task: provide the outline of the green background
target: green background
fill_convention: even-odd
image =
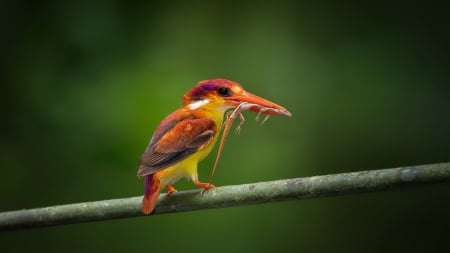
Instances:
[[[449,8],[429,1],[345,2],[279,1],[262,3],[249,1],[164,1],[158,2],[102,1],[5,1],[0,2],[1,36],[1,68],[0,211],[135,196],[143,194],[143,181],[136,178],[137,162],[158,123],[168,114],[180,106],[182,95],[200,80],[221,77],[239,82],[249,91],[283,105],[294,114],[294,118],[272,117],[262,126],[253,120],[254,114],[248,112],[240,136],[230,135],[214,180],[218,186],[355,171],[450,161],[450,51]],[[0,234],[0,252],[86,252],[96,250],[102,252],[191,252],[195,250],[214,252],[272,252],[287,249],[303,252],[438,252],[448,245],[450,202],[450,184],[442,184],[397,191],[230,208],[63,226]],[[215,154],[199,164],[200,179],[205,180],[209,177]],[[184,180],[175,186],[180,189],[194,189],[194,185]]]

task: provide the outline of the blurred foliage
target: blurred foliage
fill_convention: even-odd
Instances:
[[[249,91],[286,106],[295,115],[292,119],[273,117],[262,126],[253,120],[254,114],[246,113],[247,120],[239,136],[230,135],[214,181],[217,186],[370,169],[450,161],[450,63],[449,8],[431,1],[345,2],[276,1],[272,2],[234,1],[36,1],[19,0],[0,2],[2,73],[0,151],[2,174],[0,181],[0,211],[141,195],[144,182],[136,177],[137,162],[159,121],[179,106],[182,94],[200,80],[222,77],[240,82]],[[199,250],[219,252],[272,252],[282,249],[319,252],[444,251],[448,234],[450,203],[450,186],[445,184],[409,190],[205,211],[66,226],[4,234],[0,236],[0,251],[67,252],[94,251],[133,252],[173,252]],[[214,159],[213,154],[200,164],[200,179],[207,180]],[[183,181],[176,185],[180,189],[193,189],[192,183]]]

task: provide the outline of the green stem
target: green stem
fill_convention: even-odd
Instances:
[[[213,188],[200,195],[199,190],[184,191],[173,194],[170,198],[166,198],[164,193],[160,195],[154,214],[158,214],[227,207],[281,201],[351,194],[394,189],[406,186],[413,186],[423,184],[443,182],[450,182],[450,163],[435,164],[356,172],[290,179]],[[0,231],[4,231],[49,226],[141,216],[141,197],[126,198],[80,203],[6,212],[0,213]]]

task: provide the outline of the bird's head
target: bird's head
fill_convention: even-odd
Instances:
[[[238,106],[240,103],[245,102],[259,105],[264,107],[268,107],[276,109],[285,110],[285,108],[270,101],[255,95],[247,91],[238,83],[225,79],[212,79],[200,82],[190,90],[183,95],[183,106],[193,110],[203,107],[214,107],[214,109],[225,110]]]

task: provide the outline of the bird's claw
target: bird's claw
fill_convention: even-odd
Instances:
[[[206,191],[216,186],[210,183],[205,183],[197,181],[195,182],[194,183],[197,187],[202,188],[200,192],[201,192],[202,195],[205,191]]]
[[[202,194],[203,194],[210,189],[215,187],[215,185],[208,183],[209,186],[201,189],[200,192]]]
[[[167,190],[168,190],[166,194],[167,197],[170,197],[172,194],[177,192],[177,191],[173,186],[169,184],[169,185],[166,186]]]

